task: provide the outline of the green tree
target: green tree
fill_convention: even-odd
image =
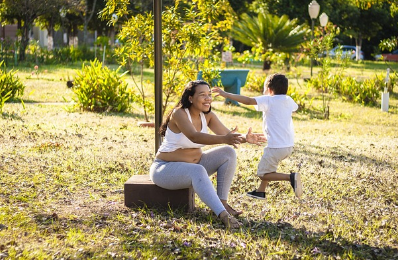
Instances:
[[[342,33],[350,37],[355,39],[356,44],[357,48],[357,55],[356,59],[359,60],[360,51],[362,47],[362,43],[363,39],[370,39],[376,36],[379,31],[381,31],[386,24],[389,16],[388,11],[384,8],[382,3],[378,4],[372,4],[369,2],[365,3],[364,1],[350,1],[345,2],[345,8],[341,10],[341,17],[335,17],[333,21],[336,25],[341,25],[342,29]]]
[[[163,63],[163,112],[165,113],[169,104],[175,101],[176,97],[180,95],[187,82],[196,78],[199,70],[203,71],[204,78],[208,80],[219,74],[214,69],[221,56],[219,52],[223,45],[227,43],[226,32],[232,27],[232,10],[226,0],[202,0],[193,2],[185,0],[176,2],[174,6],[166,8],[162,15],[162,41]],[[137,100],[143,106],[145,115],[148,121],[146,109],[150,109],[150,103],[148,99],[151,95],[146,92],[150,83],[146,82],[144,87],[141,74],[145,65],[153,66],[154,62],[153,31],[153,16],[150,12],[143,15],[130,16],[131,11],[126,8],[127,0],[108,0],[106,8],[101,13],[102,17],[109,19],[114,12],[118,17],[129,16],[128,20],[124,23],[119,34],[122,46],[116,49],[116,54],[121,64],[128,67],[135,78],[134,66],[139,66],[139,77],[134,86],[140,91]]]
[[[119,34],[119,38],[123,43],[121,47],[115,49],[115,54],[118,58],[120,64],[128,69],[132,77],[134,86],[138,90],[138,95],[134,95],[133,100],[140,104],[143,108],[145,120],[149,122],[149,113],[153,111],[153,101],[148,96],[146,89],[152,84],[149,82],[144,82],[143,74],[146,64],[153,67],[154,57],[154,50],[153,33],[154,27],[152,14],[148,13],[144,15],[139,14],[128,19],[123,26]],[[135,70],[135,67],[138,67],[138,74]]]
[[[83,44],[87,44],[88,25],[94,14],[97,15],[98,10],[96,9],[97,1],[98,0],[67,0],[67,4],[68,12],[72,14],[76,17],[82,21],[78,23],[83,25]]]
[[[60,10],[66,5],[67,1],[68,0],[53,0],[52,5],[48,7],[48,11],[42,15],[36,20],[36,24],[40,26],[41,29],[46,29],[48,33],[48,39],[47,48],[48,50],[52,50],[54,45],[53,38],[55,28],[60,26],[61,25],[61,21]]]
[[[25,50],[29,43],[29,33],[33,26],[34,20],[50,11],[54,5],[54,1],[50,0],[32,0],[28,1],[24,0],[3,0],[0,4],[0,20],[5,22],[7,24],[11,24],[15,23],[15,19],[17,22],[17,26],[19,33],[18,33],[21,38],[19,46],[19,60],[21,61],[25,60]]]
[[[387,37],[382,39],[379,45],[379,49],[387,51],[391,51],[398,47],[398,34],[395,30],[395,35],[391,27],[390,31],[389,29],[388,31],[392,33]],[[392,26],[393,28],[397,28],[398,22],[398,1],[396,0],[394,1],[390,1],[390,5],[389,3],[388,8],[390,15],[390,20],[392,20]]]
[[[379,39],[390,38],[385,36],[386,34],[391,35],[397,28],[396,23],[391,22],[391,16],[388,15],[389,10],[393,11],[397,4],[398,0],[322,0],[318,0],[320,7],[320,13],[325,12],[329,17],[329,21],[340,28],[341,34],[336,40],[340,43],[350,41],[351,38],[355,39],[357,47],[362,48],[362,44],[363,40],[378,44]],[[308,12],[308,6],[311,0],[256,0],[249,6],[249,10],[256,12],[267,12],[279,16],[286,15],[292,18],[297,18],[299,23],[305,23],[310,24],[311,22]],[[369,53],[371,47],[367,46]],[[315,24],[320,24],[317,20]]]
[[[253,47],[257,52],[262,54],[264,62],[263,69],[269,69],[270,62],[265,55],[270,52],[277,52],[286,53],[289,59],[291,53],[298,51],[302,43],[306,40],[309,30],[305,24],[297,25],[297,19],[289,20],[288,16],[284,15],[280,17],[265,13],[259,13],[257,17],[249,15],[245,13],[241,16],[239,20],[234,23],[232,31],[232,37],[248,46]]]
[[[236,14],[240,15],[244,13],[247,13],[250,6],[256,0],[229,0],[229,2],[232,8]]]

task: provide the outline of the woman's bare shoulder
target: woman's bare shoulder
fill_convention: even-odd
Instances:
[[[205,114],[205,117],[208,118],[217,117],[217,116],[213,111],[209,111],[211,112]]]
[[[211,111],[208,113],[204,114],[207,122],[209,125],[209,122],[213,119],[218,118],[216,114],[212,111]]]
[[[176,108],[172,113],[172,117],[180,117],[185,115],[186,117],[186,113],[184,109],[185,108]]]

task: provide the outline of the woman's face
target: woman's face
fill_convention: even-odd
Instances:
[[[205,112],[209,111],[211,104],[212,100],[211,91],[208,85],[203,84],[201,85],[196,86],[195,93],[194,95],[189,97],[190,101],[192,104],[192,106],[199,110],[203,112]]]

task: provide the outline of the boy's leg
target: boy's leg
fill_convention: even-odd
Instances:
[[[296,197],[300,198],[303,192],[303,189],[301,181],[301,177],[300,173],[296,173],[292,172],[290,175],[290,181],[295,193]]]
[[[260,186],[258,187],[256,191],[259,192],[265,192],[265,190],[268,186],[270,181],[286,181],[290,180],[290,175],[288,174],[273,172],[272,173],[268,173],[263,175],[264,176],[259,176],[259,177],[261,180]]]
[[[292,173],[288,174],[282,173],[272,172],[274,173],[269,173],[258,177],[262,180],[260,185],[256,192],[265,192],[265,189],[268,185],[269,181],[290,181],[291,185],[294,190],[295,194],[297,197],[301,197],[303,190],[301,181],[301,177],[299,173]]]
[[[269,185],[269,181],[263,180],[261,180],[260,184],[256,191],[259,192],[265,192],[265,190],[268,186]]]
[[[281,160],[281,156],[278,152],[279,149],[268,148],[264,148],[264,153],[259,163],[257,171],[257,174],[261,181],[260,185],[256,191],[259,192],[265,192],[265,190],[268,186],[270,181],[276,181],[285,180],[286,176],[281,175],[281,174],[276,172],[278,165]],[[288,156],[283,156],[283,158],[287,157]]]
[[[253,191],[247,192],[247,196],[255,198],[264,200],[265,198],[265,191],[266,187],[268,187],[269,182],[267,181],[262,180],[259,187]]]
[[[259,163],[257,170],[257,176],[262,180],[259,187],[256,189],[252,191],[247,192],[247,196],[255,198],[264,200],[265,198],[265,190],[267,186],[268,188],[269,181],[265,179],[263,179],[263,177],[269,174],[275,173],[277,168],[278,162],[273,156],[272,153],[269,148],[266,147]]]
[[[263,199],[265,198],[265,190],[268,186],[270,181],[290,181],[293,188],[297,197],[300,197],[302,194],[302,186],[301,181],[300,174],[294,173],[289,174],[276,172],[279,162],[288,157],[293,152],[293,147],[288,148],[265,148],[264,153],[262,157],[258,166],[257,174],[261,181],[259,187],[255,190],[246,194],[252,197]]]

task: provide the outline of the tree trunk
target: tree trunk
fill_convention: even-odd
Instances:
[[[115,28],[113,25],[110,29],[110,46],[114,47],[112,46],[114,46],[115,38]]]
[[[88,26],[88,22],[86,18],[84,19],[83,34],[83,44],[85,45],[87,44],[88,32],[87,28]]]
[[[29,27],[26,22],[25,22],[21,29],[22,29],[22,35],[20,43],[19,54],[19,61],[24,61],[26,58],[26,54],[25,56],[26,49],[29,43]]]
[[[87,29],[89,21],[91,20],[94,13],[97,0],[94,0],[91,12],[89,16],[90,17],[87,17],[88,9],[88,1],[86,1],[86,14],[83,19],[84,24],[83,31],[83,43],[86,44],[87,44],[87,36],[88,32]]]
[[[73,24],[75,25],[72,25],[72,29],[71,27],[70,30],[68,34],[69,34],[69,46],[72,47],[72,46],[74,47],[78,47],[78,38],[77,33],[78,35],[77,25]]]
[[[264,60],[263,66],[263,70],[267,70],[271,69],[271,61],[267,60]]]
[[[285,67],[286,65],[286,70],[289,71],[290,71],[290,59],[289,58],[285,58],[284,61]]]
[[[47,50],[52,52],[54,43],[53,38],[54,33],[53,26],[52,21],[51,20],[47,28],[48,34]]]
[[[356,43],[356,61],[359,61],[360,59],[361,48],[362,42],[362,37],[360,33],[355,39]]]

